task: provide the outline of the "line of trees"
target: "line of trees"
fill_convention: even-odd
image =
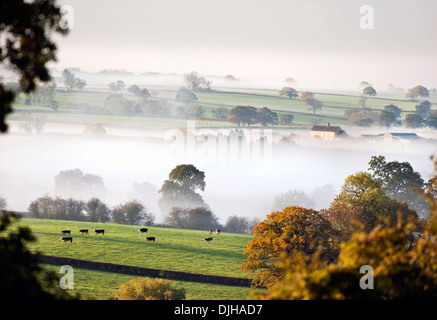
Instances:
[[[153,225],[155,217],[142,203],[136,200],[129,201],[115,206],[112,210],[103,202],[97,198],[92,198],[87,201],[78,200],[71,198],[66,199],[58,196],[53,197],[45,195],[31,202],[28,208],[29,218],[46,219],[98,222],[105,223],[110,221],[121,224],[138,225]]]
[[[437,249],[437,179],[436,175],[426,183],[411,167],[410,163],[388,162],[381,156],[374,156],[369,163],[369,172],[358,172],[347,177],[340,191],[327,209],[316,211],[291,203],[281,211],[274,211],[256,226],[253,231],[254,237],[246,249],[247,260],[239,267],[252,278],[254,286],[267,286],[267,292],[258,294],[257,298],[272,299],[375,299],[437,298],[437,278],[434,271],[437,266],[437,259],[435,253]],[[374,290],[363,290],[359,285],[362,275],[359,271],[362,265],[372,266],[375,285]],[[437,171],[437,160],[434,165]]]

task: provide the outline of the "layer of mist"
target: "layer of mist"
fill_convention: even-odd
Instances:
[[[101,137],[94,137],[81,134],[51,133],[28,135],[15,133],[12,126],[11,133],[0,137],[0,197],[6,199],[9,210],[26,211],[30,202],[45,194],[55,195],[55,177],[60,171],[78,169],[85,173],[99,176],[103,179],[106,191],[103,201],[110,207],[134,198],[143,202],[156,216],[158,221],[162,220],[158,204],[158,191],[171,170],[177,165],[183,163],[192,163],[200,170],[205,172],[206,188],[201,195],[223,224],[230,215],[253,217],[262,219],[273,210],[278,210],[274,206],[275,197],[291,190],[300,190],[309,195],[316,194],[315,210],[328,207],[334,196],[340,189],[346,177],[358,171],[367,170],[370,157],[374,155],[384,155],[388,160],[407,161],[427,180],[434,169],[429,156],[436,152],[436,143],[425,140],[402,145],[385,143],[373,144],[354,138],[348,140],[328,142],[310,140],[308,130],[264,130],[267,138],[263,155],[255,154],[256,141],[252,140],[252,148],[247,147],[251,135],[258,129],[245,129],[246,136],[239,151],[218,148],[212,149],[202,141],[205,136],[196,137],[195,149],[180,148],[175,139],[169,141],[169,130],[142,131],[140,136],[136,130],[125,136],[108,135]],[[278,141],[294,132],[293,140],[283,143]],[[237,158],[233,152],[242,152]],[[218,129],[208,131],[219,133]]]

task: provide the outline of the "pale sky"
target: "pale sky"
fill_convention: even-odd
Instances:
[[[313,0],[309,1],[281,0],[163,0],[63,0],[58,3],[72,5],[74,16],[74,28],[69,35],[57,41],[59,47],[57,68],[78,67],[86,71],[95,72],[105,69],[122,69],[136,73],[151,71],[185,73],[196,70],[199,74],[233,75],[238,78],[277,80],[293,77],[301,84],[356,84],[363,80],[383,85],[392,83],[396,86],[410,87],[420,84],[430,87],[437,87],[437,21],[436,16],[437,0]],[[360,29],[360,8],[364,5],[370,5],[374,11],[374,30],[364,30]]]

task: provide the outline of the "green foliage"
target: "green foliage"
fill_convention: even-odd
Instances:
[[[152,225],[155,218],[153,214],[149,213],[142,203],[136,200],[132,200],[120,205],[115,206],[112,212],[112,220],[116,223],[123,224],[136,225],[141,224],[148,225]]]
[[[46,81],[50,80],[49,72],[46,66],[48,62],[56,60],[56,46],[50,38],[51,34],[56,32],[62,34],[67,34],[67,29],[61,29],[59,23],[61,19],[60,8],[55,5],[55,1],[49,0],[43,0],[32,2],[21,0],[4,0],[1,4],[0,17],[1,33],[4,39],[8,39],[0,44],[0,63],[7,69],[11,69],[17,72],[19,76],[19,82],[24,93],[29,93],[36,89],[36,80]],[[5,121],[6,115],[13,111],[11,106],[15,96],[15,92],[6,88],[1,82],[0,84],[0,132],[7,132],[7,126]]]
[[[259,108],[257,111],[257,120],[262,126],[266,127],[269,125],[277,125],[278,123],[278,117],[277,113],[272,111],[268,108],[266,107],[262,107],[264,108]]]
[[[147,277],[145,278],[137,278],[133,279],[128,282],[121,285],[119,290],[115,294],[116,299],[121,300],[185,300],[185,289],[177,289],[172,286],[172,282],[168,280],[158,279],[152,279]]]
[[[406,162],[401,162],[395,161],[387,162],[384,156],[372,156],[369,165],[369,169],[372,173],[372,177],[380,183],[381,187],[388,196],[398,201],[405,201],[411,209],[416,210],[419,215],[426,216],[429,214],[429,208],[424,197],[420,196],[425,187],[425,183],[420,174],[413,169],[410,163]]]
[[[362,95],[371,96],[376,96],[377,94],[376,90],[371,86],[368,86],[364,88],[362,93],[364,94]]]
[[[196,192],[197,190],[204,191],[206,183],[205,182],[205,174],[194,166],[190,164],[177,165],[170,173],[168,180],[165,180],[159,192],[161,195],[159,202],[162,213],[168,213],[171,208],[177,206],[190,208],[201,207],[207,207],[201,195]]]
[[[233,123],[237,124],[238,126],[247,124],[249,126],[252,124],[256,123],[257,119],[257,110],[255,107],[251,106],[236,106],[229,111],[229,116],[228,120]]]
[[[290,99],[296,98],[298,97],[298,93],[294,88],[288,87],[283,87],[279,93],[279,95],[283,96],[284,95],[288,97]]]
[[[28,244],[36,241],[36,238],[28,227],[19,226],[15,228],[12,227],[19,219],[17,215],[2,211],[0,217],[0,300],[31,300],[36,299],[41,300],[70,299],[71,297],[68,293],[60,289],[58,277],[54,273],[45,271],[40,265],[35,255],[32,255],[28,248]]]

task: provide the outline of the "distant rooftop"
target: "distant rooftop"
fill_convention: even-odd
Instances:
[[[336,132],[342,129],[338,126],[331,126],[328,122],[328,124],[324,126],[325,125],[314,125],[311,130],[312,131],[317,131],[332,132]]]
[[[392,135],[392,136],[399,137],[418,137],[416,133],[398,133],[390,132],[388,133]]]

